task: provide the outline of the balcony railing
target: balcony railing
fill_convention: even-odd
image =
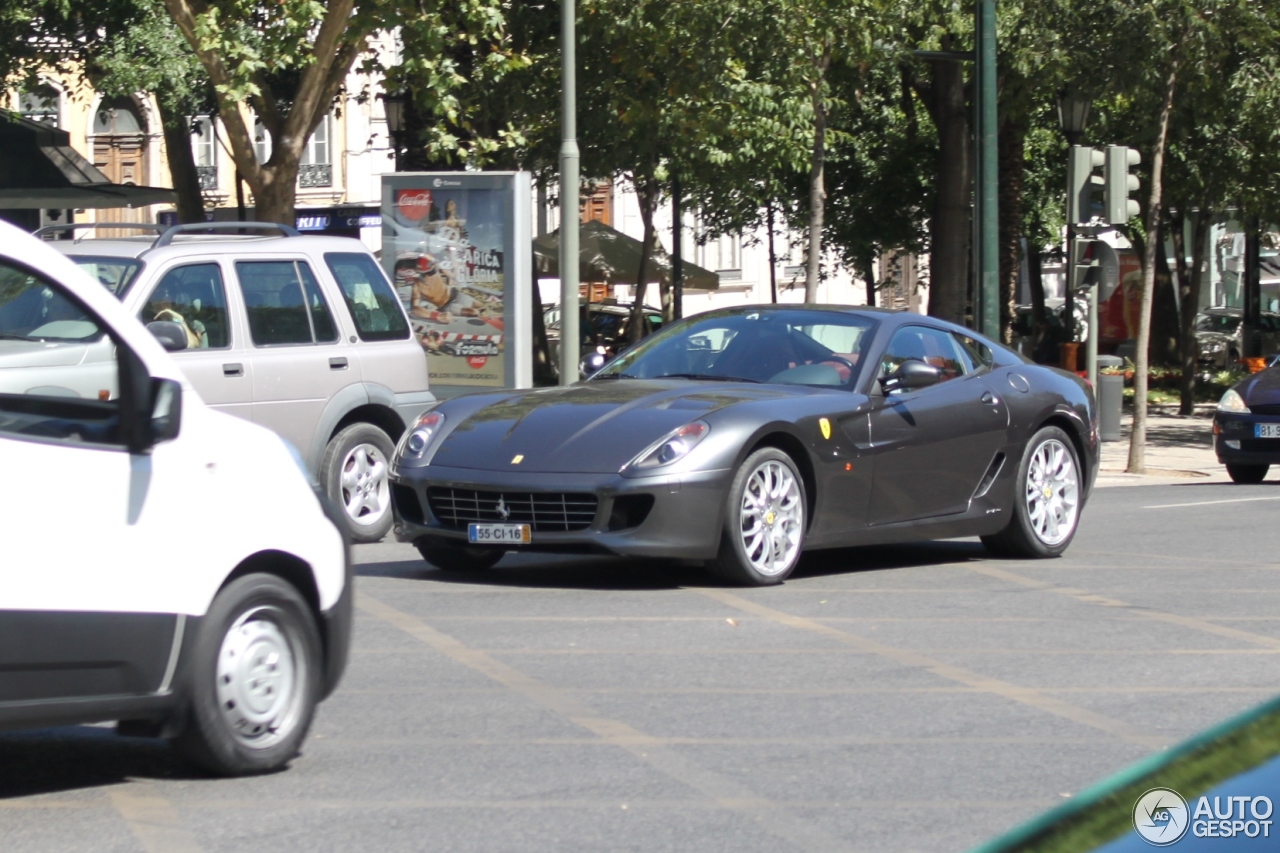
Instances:
[[[215,191],[218,187],[217,166],[196,166],[196,171],[201,191]]]
[[[325,187],[332,186],[332,164],[310,164],[300,166],[298,183],[301,188]]]

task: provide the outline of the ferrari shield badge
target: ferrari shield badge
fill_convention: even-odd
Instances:
[[[831,435],[831,425],[829,420],[825,417],[819,419],[819,424],[820,430],[824,439],[830,439]]]

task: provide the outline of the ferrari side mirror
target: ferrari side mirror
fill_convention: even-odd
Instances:
[[[581,358],[579,366],[579,373],[580,379],[588,379],[600,370],[609,360],[606,355],[598,349],[587,353]]]
[[[908,359],[900,364],[898,368],[891,374],[879,378],[880,385],[883,392],[887,394],[894,391],[911,390],[931,386],[941,380],[941,372],[939,368],[915,359]]]

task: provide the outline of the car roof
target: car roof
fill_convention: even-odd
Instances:
[[[344,237],[314,235],[282,236],[199,234],[181,235],[168,245],[154,248],[154,238],[115,238],[47,241],[49,246],[68,256],[102,256],[141,259],[159,261],[175,257],[182,258],[233,255],[238,257],[257,255],[278,255],[283,252],[314,255],[329,252],[352,252],[369,253],[368,249],[359,239]]]

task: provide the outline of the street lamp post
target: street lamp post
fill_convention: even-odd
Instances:
[[[579,171],[580,153],[576,138],[576,3],[572,0],[561,0],[562,52],[562,142],[560,150],[560,230],[559,263],[561,291],[560,381],[563,386],[577,381],[580,340],[579,322],[579,230],[581,216],[579,202],[580,186]]]
[[[384,93],[380,96],[383,102],[387,125],[394,158],[394,167],[396,172],[401,171],[401,159],[402,137],[404,130],[406,96],[401,92]]]
[[[1057,104],[1059,127],[1070,147],[1074,148],[1080,145],[1089,116],[1092,100],[1077,92],[1065,88],[1058,93]],[[1067,283],[1065,288],[1067,303],[1067,320],[1071,338],[1076,341],[1075,318],[1075,286],[1076,224],[1068,215],[1067,230]],[[1096,289],[1090,289],[1087,323],[1086,367],[1090,381],[1096,389],[1098,307]]]

